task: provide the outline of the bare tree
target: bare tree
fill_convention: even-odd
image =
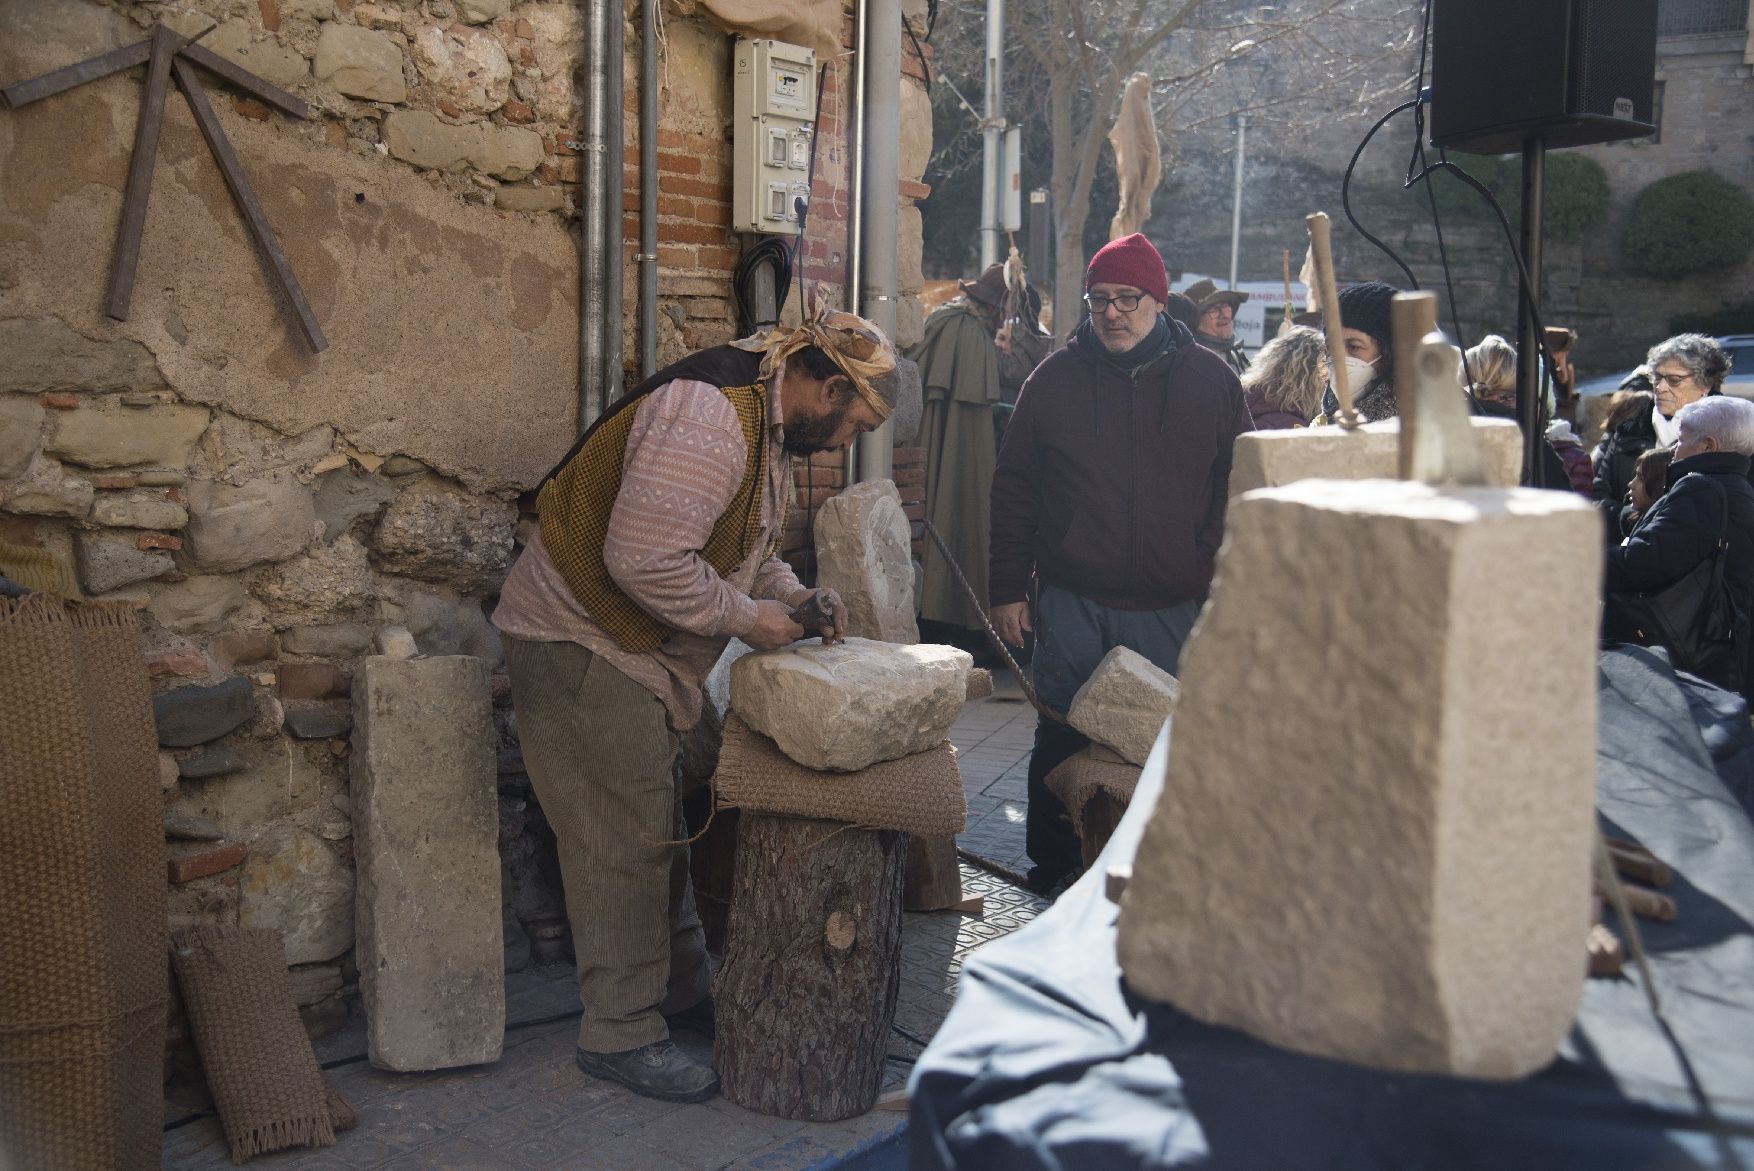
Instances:
[[[1239,113],[1285,125],[1334,123],[1338,116],[1368,109],[1409,79],[1408,50],[1415,42],[1411,3],[1377,4],[1362,18],[1352,0],[1288,0],[1276,7],[1226,0],[1035,0],[1013,8],[1010,26],[1047,78],[1055,245],[1054,316],[1056,337],[1062,342],[1079,315],[1085,232],[1098,170],[1105,165],[1104,144],[1129,74],[1141,68],[1152,72],[1156,125],[1192,139],[1208,137]],[[1166,167],[1179,153],[1174,135],[1162,151]]]

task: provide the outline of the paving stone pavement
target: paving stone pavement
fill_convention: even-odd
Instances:
[[[506,1047],[499,1063],[422,1075],[379,1072],[364,1061],[364,1024],[356,1012],[347,1029],[315,1043],[319,1062],[334,1063],[328,1074],[360,1114],[360,1124],[330,1148],[293,1150],[251,1160],[249,1166],[269,1171],[789,1171],[825,1168],[898,1137],[905,1128],[905,1113],[878,1111],[837,1123],[813,1124],[766,1117],[717,1099],[692,1106],[659,1103],[581,1074],[573,1062],[577,1025],[576,982],[572,965],[551,965],[508,975]],[[1047,902],[965,862],[962,867],[964,894],[986,898],[982,917],[945,913],[904,915],[900,993],[884,1089],[902,1089],[917,1055],[948,1013],[967,953],[1026,924]],[[1024,869],[1023,788],[1035,717],[1013,680],[1004,678],[993,696],[968,704],[953,730],[970,804],[969,826],[958,842],[966,849],[1011,870]],[[165,1134],[163,1158],[166,1171],[217,1171],[231,1166],[219,1128],[197,1090],[178,1093],[167,1107],[167,1123],[195,1117]],[[678,1046],[704,1060],[710,1059],[710,1043],[681,1031]]]

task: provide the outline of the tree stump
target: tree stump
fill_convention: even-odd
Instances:
[[[960,868],[954,835],[915,837],[910,841],[904,873],[903,908],[909,911],[936,911],[958,906],[963,900]]]
[[[1106,789],[1097,788],[1092,794],[1082,810],[1080,840],[1084,868],[1089,869],[1111,836],[1128,807],[1127,803]]]
[[[715,1061],[725,1099],[760,1113],[799,1120],[833,1121],[870,1111],[878,1096],[897,998],[900,964],[901,899],[907,835],[897,831],[862,829],[835,822],[742,812],[725,956],[714,987],[717,1015]]]

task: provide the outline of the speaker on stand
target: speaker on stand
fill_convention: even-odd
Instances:
[[[1542,211],[1546,150],[1644,137],[1656,131],[1652,120],[1657,26],[1657,0],[1432,0],[1430,144],[1483,155],[1522,152],[1521,247],[1530,285],[1519,288],[1518,417],[1524,431],[1524,482],[1541,486],[1540,443],[1544,441],[1541,339],[1535,324],[1542,283]]]

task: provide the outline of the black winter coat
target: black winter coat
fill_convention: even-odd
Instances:
[[[1655,430],[1648,414],[1641,414],[1620,423],[1614,431],[1603,436],[1594,453],[1593,500],[1601,507],[1617,517],[1626,500],[1626,493],[1635,474],[1638,456],[1658,444]]]
[[[1653,505],[1625,542],[1608,550],[1607,590],[1650,592],[1674,584],[1712,554],[1721,529],[1729,544],[1725,580],[1743,608],[1754,609],[1754,486],[1749,485],[1750,457],[1728,452],[1709,452],[1673,463],[1668,470],[1668,490]],[[1725,525],[1724,502],[1730,511]],[[1721,496],[1713,482],[1725,489]]]

